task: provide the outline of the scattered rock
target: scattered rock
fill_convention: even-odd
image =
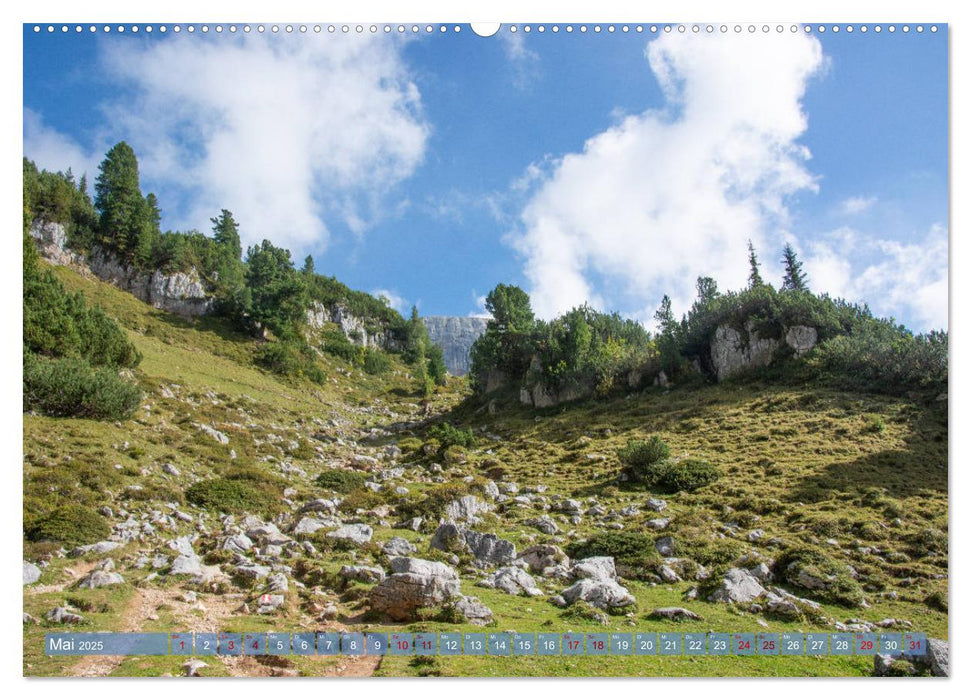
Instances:
[[[202,424],[196,424],[196,426],[199,430],[208,435],[221,444],[226,445],[229,443],[229,439],[227,435],[216,429],[210,425]]]
[[[307,535],[312,534],[318,530],[328,527],[332,527],[335,523],[332,521],[326,521],[311,517],[302,517],[293,528],[292,535]]]
[[[474,625],[481,626],[487,625],[493,621],[493,612],[476,598],[467,596],[462,596],[455,601],[453,606],[455,611],[464,619]]]
[[[389,556],[406,556],[416,551],[415,546],[405,539],[400,537],[394,537],[382,545],[382,551]]]
[[[77,584],[78,588],[94,589],[106,586],[124,584],[124,578],[119,574],[115,572],[102,569],[97,569],[90,573]]]
[[[379,567],[343,565],[338,574],[343,581],[355,581],[365,583],[376,583],[385,578],[385,572]]]
[[[592,557],[577,561],[572,566],[571,572],[574,577],[580,579],[616,579],[617,575],[613,557]]]
[[[274,612],[284,604],[285,597],[280,594],[264,594],[259,597],[257,612],[259,614],[268,614]]]
[[[344,525],[331,532],[327,533],[327,537],[338,539],[347,540],[359,545],[364,544],[370,541],[373,535],[373,531],[371,527],[365,524],[358,523],[354,524]]]
[[[36,565],[27,562],[23,562],[23,581],[22,585],[26,586],[35,583],[40,579],[41,571]]]
[[[699,621],[703,619],[700,615],[684,608],[680,607],[666,607],[653,610],[648,617],[655,619],[663,619],[675,621],[679,621],[690,620]]]
[[[381,581],[371,592],[370,601],[372,610],[385,614],[395,620],[403,621],[409,619],[417,608],[442,605],[460,595],[460,582],[457,572],[445,564],[415,558],[397,557],[391,560],[392,574]]]
[[[547,515],[543,515],[538,518],[526,522],[526,524],[535,528],[547,535],[555,535],[559,530],[559,528],[551,517]]]
[[[634,604],[636,601],[629,591],[614,580],[602,578],[582,578],[561,593],[563,598],[568,604],[581,600],[601,609],[618,608]]]
[[[507,566],[499,569],[488,579],[483,580],[480,585],[501,590],[511,595],[542,596],[543,592],[538,587],[534,579],[523,569],[515,566]]]
[[[57,607],[45,614],[46,619],[57,624],[77,624],[83,622],[84,618],[66,607]]]
[[[661,499],[649,498],[645,504],[646,508],[653,511],[657,512],[661,512],[667,508],[667,502]]]
[[[742,603],[748,603],[763,595],[765,591],[759,580],[746,570],[738,568],[732,568],[725,572],[721,585],[708,598],[709,602]]]
[[[186,677],[198,677],[201,669],[209,667],[207,663],[197,659],[190,659],[181,666]]]
[[[465,521],[473,524],[480,521],[479,515],[492,511],[493,506],[473,495],[469,495],[461,498],[446,505],[445,510],[445,515],[447,519],[454,521]]]

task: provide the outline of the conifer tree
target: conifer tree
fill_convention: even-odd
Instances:
[[[749,239],[748,244],[749,255],[748,258],[750,269],[748,281],[749,283],[749,288],[753,289],[762,286],[764,283],[760,273],[760,266],[753,243]]]
[[[802,270],[802,264],[798,259],[796,253],[791,244],[787,243],[784,249],[784,256],[782,260],[785,270],[782,287],[783,290],[798,291],[807,291],[806,275]]]
[[[136,251],[145,247],[144,237],[151,234],[151,211],[140,191],[137,159],[131,146],[123,141],[110,148],[100,166],[95,188],[95,205],[100,214],[101,241],[123,257],[131,259]]]
[[[311,276],[315,274],[315,264],[312,255],[307,255],[305,259],[304,264],[302,269],[302,273],[306,275]]]

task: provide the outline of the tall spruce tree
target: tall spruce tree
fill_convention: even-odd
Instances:
[[[798,291],[804,291],[808,290],[806,274],[802,270],[802,264],[798,259],[795,251],[791,244],[787,243],[784,248],[784,256],[782,260],[785,270],[782,287],[783,290]]]
[[[748,258],[750,269],[748,280],[749,288],[753,289],[758,287],[763,286],[764,282],[760,273],[760,266],[753,243],[749,239],[748,246],[749,255]]]
[[[242,253],[242,249],[240,237],[238,229],[238,222],[236,222],[231,211],[226,209],[222,209],[219,216],[210,219],[213,226],[213,238],[218,245],[223,248],[227,256],[234,260],[240,260]]]
[[[140,190],[137,159],[131,146],[123,141],[110,148],[100,166],[95,188],[95,205],[100,213],[101,242],[126,259],[133,259],[137,251],[142,253],[152,244],[145,239],[153,235],[152,212]]]
[[[213,238],[217,245],[216,270],[217,274],[216,289],[217,296],[224,304],[228,304],[230,316],[238,316],[245,312],[250,301],[242,296],[244,285],[241,241],[238,229],[238,224],[229,210],[222,209],[219,216],[211,218]]]
[[[304,261],[304,264],[302,269],[302,273],[306,275],[311,276],[315,274],[315,264],[312,255],[307,255]]]

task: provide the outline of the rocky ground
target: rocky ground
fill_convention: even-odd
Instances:
[[[470,402],[460,381],[435,398],[430,416],[416,402],[405,367],[379,379],[332,362],[325,387],[290,385],[251,367],[243,342],[196,323],[178,322],[103,284],[61,271],[62,277],[121,320],[145,357],[138,378],[147,393],[134,419],[121,425],[25,416],[25,522],[44,517],[53,504],[80,504],[97,511],[106,528],[102,537],[70,544],[27,539],[24,565],[24,672],[28,675],[909,675],[947,673],[947,642],[935,641],[925,658],[903,658],[693,659],[530,659],[511,667],[503,659],[389,659],[335,657],[51,658],[40,653],[45,631],[184,631],[437,630],[594,631],[920,631],[937,640],[947,640],[946,403],[842,395],[818,391],[729,386],[704,389],[652,388],[640,396],[543,413],[520,407],[516,398],[486,406]],[[723,481],[694,493],[654,493],[625,487],[615,453],[628,437],[661,431],[679,454],[705,454],[728,472]],[[447,447],[428,432],[444,419],[473,428],[474,447]],[[638,535],[585,551],[582,545],[610,533]]]

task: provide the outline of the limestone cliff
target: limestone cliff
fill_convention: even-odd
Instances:
[[[466,375],[469,370],[469,352],[475,341],[485,332],[488,319],[471,317],[458,317],[430,316],[422,319],[428,331],[429,337],[432,343],[439,344],[442,348],[447,369],[452,375],[459,376]]]
[[[182,316],[191,317],[204,315],[212,309],[212,301],[197,271],[193,267],[184,272],[164,273],[156,269],[151,273],[139,270],[121,260],[111,252],[97,247],[86,257],[67,248],[67,234],[62,224],[37,220],[30,227],[30,235],[36,240],[40,254],[53,264],[72,266],[89,273],[128,292],[154,307]]]

